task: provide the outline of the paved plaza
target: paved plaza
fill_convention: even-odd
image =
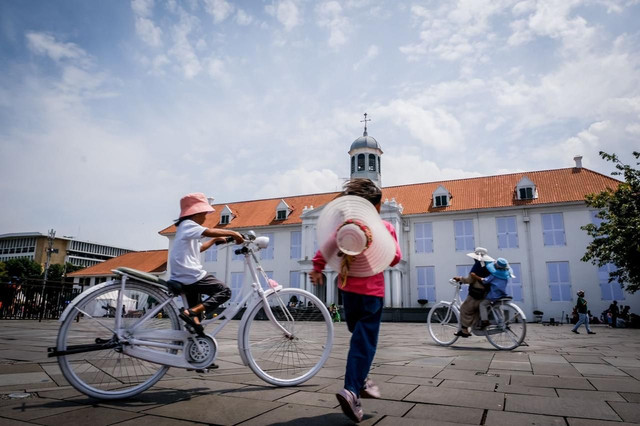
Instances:
[[[640,330],[592,326],[597,335],[572,334],[568,325],[552,326],[528,324],[526,345],[509,352],[496,351],[484,338],[459,339],[453,347],[439,347],[431,341],[424,323],[383,323],[379,346],[371,376],[380,386],[383,396],[378,400],[362,400],[365,416],[362,425],[567,425],[571,426],[640,424]],[[241,363],[236,346],[237,322],[233,322],[218,336],[220,368],[205,374],[173,369],[155,386],[137,397],[125,401],[105,402],[91,399],[71,389],[61,375],[56,360],[46,357],[46,348],[54,344],[58,322],[0,321],[0,425],[127,425],[146,426],[210,424],[233,425],[338,425],[351,423],[342,413],[334,395],[341,387],[350,334],[343,323],[337,325],[332,356],[317,376],[299,387],[276,388],[264,383]]]

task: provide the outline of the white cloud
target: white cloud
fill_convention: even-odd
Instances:
[[[160,47],[162,44],[162,30],[153,23],[153,21],[147,18],[137,17],[135,23],[136,32],[143,41],[147,44],[152,47]]]
[[[66,43],[57,41],[53,35],[45,33],[33,32],[26,33],[27,45],[32,52],[48,56],[55,61],[59,61],[67,59],[81,62],[88,66],[89,61],[89,57],[84,50],[74,43]]]
[[[277,0],[265,7],[266,12],[277,19],[284,27],[286,31],[289,31],[301,24],[301,20],[299,8],[295,2],[291,0]]]
[[[380,50],[377,45],[370,45],[366,52],[365,56],[355,63],[353,67],[354,70],[357,70],[362,66],[366,64],[377,57],[379,54],[379,50]]]
[[[406,185],[406,184],[456,179],[481,176],[480,173],[469,171],[462,168],[448,167],[442,167],[436,162],[423,158],[418,155],[401,154],[390,157],[383,157],[382,162],[382,166],[384,171],[383,178],[383,186],[387,186]],[[456,162],[449,162],[453,166]]]
[[[245,26],[250,25],[253,21],[253,17],[243,10],[239,9],[236,14],[235,19],[235,20],[238,25]]]
[[[316,6],[316,13],[318,17],[317,25],[321,27],[329,29],[329,34],[328,45],[333,48],[338,47],[346,43],[348,34],[350,31],[351,24],[348,18],[344,16],[342,7],[337,1],[333,0],[324,2]]]
[[[232,14],[234,10],[234,6],[225,0],[205,0],[205,8],[208,13],[214,18],[214,23],[219,23],[223,21]]]
[[[141,17],[149,17],[152,15],[152,11],[154,6],[154,0],[131,0],[131,7],[135,14]]]
[[[330,192],[341,189],[342,181],[332,170],[325,169],[319,170],[308,170],[302,167],[298,167],[293,169],[274,172],[262,177],[261,182],[264,182],[257,192],[267,198],[283,196],[299,195]]]

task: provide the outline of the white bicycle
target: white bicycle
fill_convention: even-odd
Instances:
[[[488,318],[491,324],[483,329],[475,325],[470,332],[474,335],[486,337],[493,346],[501,350],[513,350],[522,344],[526,335],[526,318],[524,313],[509,297],[497,300],[490,305]],[[454,335],[461,327],[459,314],[461,303],[460,295],[461,283],[450,278],[449,283],[456,287],[452,301],[440,301],[430,309],[427,319],[429,333],[434,341],[443,346],[449,346],[456,342],[460,336]]]
[[[333,341],[333,327],[329,312],[320,299],[308,292],[297,288],[285,288],[268,278],[255,254],[269,245],[268,237],[257,237],[250,231],[236,253],[244,255],[246,268],[250,273],[243,286],[242,297],[237,305],[229,306],[216,317],[201,322],[204,327],[217,321],[217,327],[209,334],[197,335],[179,319],[179,309],[173,297],[181,296],[185,307],[186,298],[175,283],[162,280],[155,276],[128,268],[113,270],[120,277],[92,287],[75,298],[63,312],[56,346],[48,349],[50,357],[57,357],[63,375],[71,385],[84,394],[101,399],[123,399],[140,393],[157,383],[170,367],[200,370],[210,366],[216,357],[218,347],[215,336],[246,306],[238,327],[238,349],[242,360],[260,379],[277,386],[293,386],[305,382],[317,373],[329,357]],[[296,308],[289,306],[291,300],[297,300]],[[262,289],[260,277],[265,284],[266,290]]]

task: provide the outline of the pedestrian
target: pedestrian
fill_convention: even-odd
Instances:
[[[578,314],[579,318],[577,322],[571,330],[574,334],[580,334],[578,330],[581,324],[584,324],[588,334],[597,334],[591,330],[589,324],[589,315],[587,307],[587,302],[584,298],[585,294],[583,290],[579,290],[577,293],[578,299],[575,308]]]
[[[617,326],[617,321],[619,314],[619,308],[616,300],[615,299],[609,307],[609,312],[611,316],[611,327],[616,328]]]
[[[313,271],[309,274],[314,285],[322,281],[322,272],[326,265],[339,272],[338,283],[342,298],[347,327],[352,334],[347,359],[343,388],[336,395],[344,413],[354,422],[361,422],[363,414],[360,398],[380,398],[380,390],[368,376],[376,351],[382,314],[385,290],[384,270],[399,263],[402,255],[393,225],[379,217],[382,194],[381,190],[369,179],[352,179],[346,183],[340,196],[325,206],[318,220],[317,229],[319,249],[313,259]]]
[[[481,280],[475,279],[472,273],[477,277],[484,278],[490,275],[486,267],[486,263],[495,261],[488,254],[487,249],[482,247],[476,247],[473,253],[469,253],[466,255],[474,259],[474,264],[467,277],[453,277],[454,280],[469,284],[468,294],[464,301],[460,307],[460,321],[461,327],[454,335],[465,338],[472,336],[468,329],[478,323],[478,309],[487,292],[485,287]]]

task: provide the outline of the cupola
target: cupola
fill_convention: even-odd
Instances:
[[[349,151],[351,166],[350,178],[368,178],[374,182],[378,187],[381,187],[381,159],[382,151],[380,146],[376,139],[368,135],[367,126],[367,122],[372,120],[367,118],[368,114],[364,112],[364,119],[360,121],[364,123],[364,130],[363,135],[355,140],[352,144]]]

